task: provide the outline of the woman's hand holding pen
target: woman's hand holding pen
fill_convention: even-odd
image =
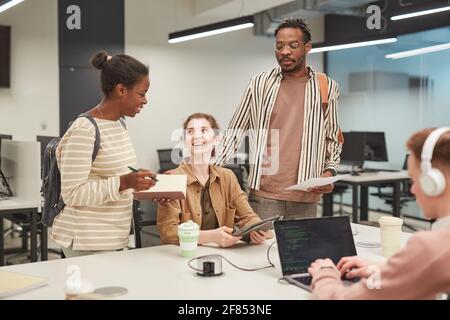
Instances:
[[[131,188],[137,191],[141,191],[146,190],[154,186],[156,182],[156,175],[152,172],[144,169],[140,169],[135,172],[131,172],[127,174],[120,176],[120,186],[119,191],[122,191]]]

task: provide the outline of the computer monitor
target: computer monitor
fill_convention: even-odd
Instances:
[[[387,148],[386,150],[385,132],[356,132],[352,131],[352,133],[359,133],[365,135],[364,158],[365,161],[377,161],[379,162],[388,161]]]
[[[365,135],[360,133],[354,132],[344,132],[344,142],[341,154],[341,162],[344,164],[349,164],[355,166],[362,167],[364,160]]]

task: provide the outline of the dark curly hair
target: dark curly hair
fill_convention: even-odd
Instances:
[[[277,27],[274,32],[274,35],[277,36],[279,30],[283,29],[284,28],[296,28],[300,29],[303,33],[303,39],[304,43],[311,41],[311,34],[309,26],[305,20],[301,18],[295,17],[285,17]]]
[[[149,71],[148,67],[143,64],[134,58],[130,56],[122,54],[111,56],[105,51],[98,51],[91,59],[91,65],[96,69],[101,71],[101,86],[103,93],[107,96],[113,91],[115,86],[120,83],[124,85],[128,88],[132,88],[141,78],[148,75]]]

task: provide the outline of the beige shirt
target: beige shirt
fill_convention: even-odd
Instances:
[[[269,131],[266,148],[264,153],[260,186],[260,190],[251,190],[253,194],[266,198],[280,200],[302,202],[318,202],[320,199],[320,195],[312,193],[300,191],[287,191],[284,189],[297,183],[297,176],[302,151],[301,149],[303,134],[305,95],[305,91],[306,85],[310,78],[309,76],[298,78],[285,75],[282,80],[280,87],[270,119]]]
[[[435,299],[442,293],[450,293],[450,222],[448,218],[439,222],[440,226],[432,231],[419,232],[412,236],[405,247],[396,254],[389,258],[385,264],[380,267],[380,289],[369,289],[365,280],[345,288],[333,269],[322,269],[313,280],[313,294],[315,298],[324,299]]]
[[[133,200],[132,189],[119,192],[120,182],[120,176],[129,172],[128,166],[136,166],[136,156],[127,131],[119,121],[96,119],[100,134],[100,147],[94,162],[92,164],[92,155],[95,138],[95,126],[86,118],[82,117],[75,120],[62,139],[57,149],[56,154],[61,175],[61,195],[66,205],[53,222],[51,236],[57,243],[66,248],[73,244],[73,250],[98,251],[122,249],[128,245],[132,214],[132,204]]]

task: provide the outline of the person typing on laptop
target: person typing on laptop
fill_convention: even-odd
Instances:
[[[450,291],[450,127],[435,129],[425,129],[416,133],[408,140],[407,145],[411,155],[408,159],[408,172],[413,182],[411,190],[426,217],[436,219],[431,231],[420,232],[412,236],[405,247],[377,268],[373,268],[365,261],[355,256],[342,258],[336,265],[329,259],[319,259],[312,263],[308,270],[312,278],[313,297],[320,299],[433,299],[447,296]],[[347,278],[360,277],[368,279],[348,287],[343,286],[341,279],[342,274]],[[378,276],[378,285],[374,287],[369,278]],[[377,270],[377,275],[370,270]]]

